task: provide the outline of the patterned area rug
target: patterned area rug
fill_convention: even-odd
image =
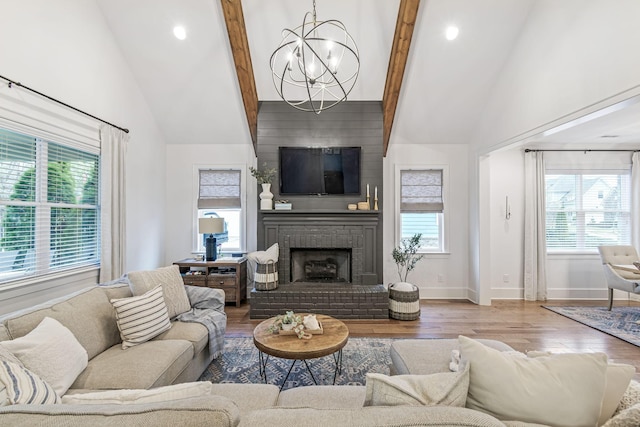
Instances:
[[[612,311],[608,311],[606,307],[558,307],[542,306],[545,308],[559,314],[593,328],[618,338],[640,347],[640,307],[614,307]]]
[[[253,342],[253,338],[225,338],[224,353],[210,365],[200,378],[201,381],[210,381],[216,383],[264,383],[260,376],[259,369],[259,353]],[[347,344],[343,349],[342,373],[336,378],[336,385],[365,385],[366,373],[371,372],[389,374],[389,366],[391,362],[389,354],[392,339],[372,338],[350,338]],[[335,368],[334,356],[328,356],[307,361],[318,384],[332,384]],[[268,383],[281,386],[293,361],[274,357],[270,357],[267,366],[267,379]],[[303,362],[297,361],[282,389],[286,389],[303,385],[314,385],[313,380]]]

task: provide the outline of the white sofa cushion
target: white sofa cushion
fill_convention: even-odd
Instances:
[[[87,393],[80,393],[62,396],[62,404],[138,404],[171,401],[207,395],[211,394],[212,385],[211,382],[203,381],[178,384],[149,389],[138,389],[110,390]]]
[[[163,295],[163,287],[160,285],[142,295],[127,298],[113,299],[111,301],[116,312],[117,324],[121,334],[122,342],[122,348],[125,349],[146,342],[165,331],[171,328],[167,309]]]
[[[366,396],[364,406],[385,406],[412,405],[433,406],[437,405],[463,407],[465,406],[469,384],[469,373],[468,364],[457,372],[438,373],[427,375],[405,375],[389,376],[377,373],[367,373],[366,378]]]
[[[88,356],[87,352],[74,336],[72,332],[56,320],[46,316],[39,325],[26,335],[15,339],[1,342],[0,344],[18,358],[25,367],[42,378],[46,382],[51,385],[59,396],[63,395],[86,367],[88,362]]]
[[[607,363],[607,356],[602,353],[572,354],[558,354],[546,357],[529,358],[521,354],[506,353],[495,350],[467,337],[459,336],[462,360],[470,364],[470,375],[469,392],[466,406],[492,415],[501,420],[515,420],[546,425],[555,425],[560,419],[565,427],[595,426],[598,421],[605,388]]]

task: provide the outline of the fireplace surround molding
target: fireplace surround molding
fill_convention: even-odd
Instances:
[[[291,283],[291,271],[290,266],[292,249],[351,249],[351,282],[355,285],[375,285],[380,283],[377,273],[377,244],[376,240],[379,216],[377,211],[284,211],[262,212],[262,218],[266,248],[275,243],[279,243],[279,277],[281,283]]]

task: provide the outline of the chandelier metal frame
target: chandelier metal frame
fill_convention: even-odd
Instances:
[[[292,29],[283,29],[281,43],[271,56],[270,63],[274,85],[278,94],[283,100],[296,109],[317,114],[346,100],[356,83],[359,73],[360,64],[358,48],[342,22],[335,20],[317,21],[315,1],[313,0],[313,12],[306,12],[302,25]]]

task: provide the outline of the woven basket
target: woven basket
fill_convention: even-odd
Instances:
[[[257,267],[255,275],[254,284],[255,289],[264,291],[273,290],[278,287],[278,263],[276,260],[275,262],[270,260],[266,263],[257,263]]]
[[[420,316],[419,291],[415,285],[412,285],[413,290],[409,291],[394,289],[394,283],[388,286],[389,296],[389,314],[390,318],[400,320],[417,320]]]

